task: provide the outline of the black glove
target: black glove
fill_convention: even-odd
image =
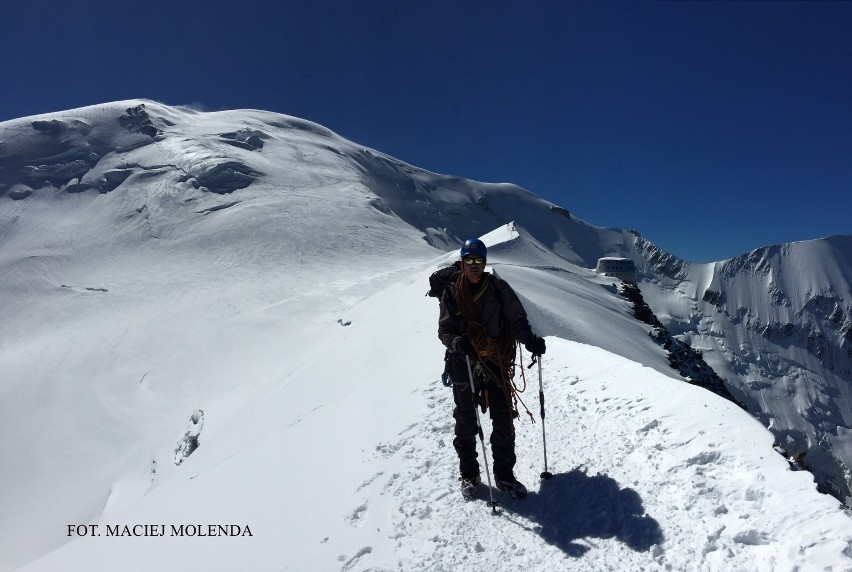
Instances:
[[[473,347],[467,334],[464,334],[453,339],[452,346],[454,352],[466,355],[474,355],[477,353]]]
[[[524,347],[532,354],[535,355],[543,355],[546,350],[545,340],[543,338],[539,337],[533,335],[527,342]]]

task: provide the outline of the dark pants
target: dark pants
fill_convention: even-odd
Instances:
[[[479,476],[480,472],[477,449],[478,434],[474,395],[471,390],[468,370],[463,357],[451,355],[447,363],[447,368],[453,383],[455,430],[454,446],[459,458],[459,468],[462,478]],[[494,476],[498,480],[511,480],[516,459],[515,452],[515,441],[512,412],[508,399],[499,382],[492,379],[486,381],[476,375],[475,386],[479,393],[484,389],[487,396],[488,409],[492,423],[492,431],[490,439],[493,459]],[[476,397],[478,407],[479,396]]]

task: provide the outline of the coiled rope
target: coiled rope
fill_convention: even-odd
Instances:
[[[515,356],[520,351],[520,345],[515,338],[511,328],[503,327],[498,338],[494,338],[486,334],[484,326],[475,320],[477,304],[489,286],[490,274],[484,274],[479,290],[474,293],[466,276],[462,272],[456,282],[456,296],[459,312],[465,321],[469,339],[480,361],[488,363],[491,367],[484,366],[488,372],[499,372],[501,388],[507,403],[514,414],[512,418],[517,417],[519,402],[523,407],[534,424],[535,418],[519,396],[526,388],[526,381],[521,360],[521,376],[524,381],[523,387],[519,389],[514,383],[515,371]]]

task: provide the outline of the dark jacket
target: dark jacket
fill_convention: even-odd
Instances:
[[[481,285],[486,289],[475,305],[475,320],[483,326],[487,335],[498,339],[503,328],[509,328],[517,340],[524,344],[533,336],[524,308],[513,289],[503,280],[489,273],[484,273],[481,282],[475,285],[467,284],[478,292]],[[467,332],[467,327],[458,309],[456,291],[456,284],[452,283],[445,290],[441,299],[438,336],[442,343],[452,352],[454,348],[453,341]]]

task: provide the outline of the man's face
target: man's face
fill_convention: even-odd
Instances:
[[[477,255],[467,255],[462,260],[462,266],[464,274],[466,275],[470,282],[477,283],[480,279],[484,271],[486,259],[485,258]]]

